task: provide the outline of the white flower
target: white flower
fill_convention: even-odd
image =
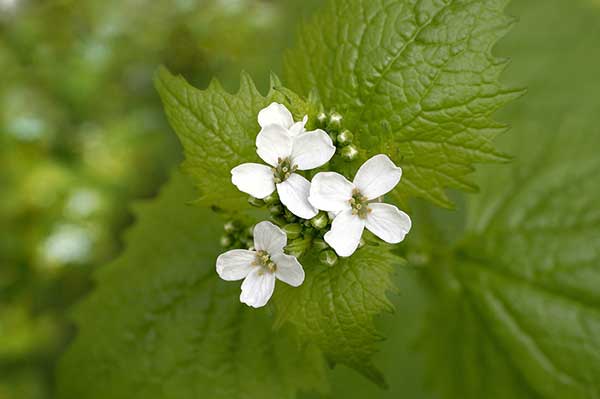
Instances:
[[[244,280],[241,287],[242,292],[239,301],[256,308],[264,306],[272,296],[276,278],[294,287],[302,285],[305,275],[302,266],[294,256],[284,254],[283,250],[287,242],[287,235],[279,228],[266,220],[257,224],[254,229],[254,241],[255,251],[239,249],[231,250],[219,256],[216,262],[216,270],[221,278],[228,281]]]
[[[261,110],[258,115],[258,122],[261,128],[264,128],[270,125],[277,125],[285,128],[290,136],[295,137],[305,132],[305,128],[308,118],[306,115],[302,121],[296,122],[293,121],[293,117],[289,110],[282,104],[273,102],[267,107]]]
[[[385,155],[379,154],[366,161],[359,169],[352,183],[343,176],[334,172],[325,172],[319,173],[313,178],[311,186],[309,200],[317,208],[325,211],[332,212],[336,215],[332,223],[331,230],[325,234],[324,239],[336,252],[340,256],[346,257],[352,255],[358,246],[365,227],[381,239],[389,243],[397,243],[402,241],[411,228],[411,221],[409,216],[393,205],[377,202],[377,199],[392,190],[400,181],[402,170],[398,167]]]
[[[294,215],[306,219],[314,217],[318,212],[308,201],[310,182],[299,174],[293,172],[297,170],[310,170],[321,166],[330,160],[336,149],[327,133],[319,129],[314,131],[304,132],[306,116],[302,122],[294,123],[291,114],[283,105],[274,103],[259,113],[258,120],[262,128],[256,139],[257,153],[269,166],[253,163],[245,163],[232,169],[232,182],[240,190],[262,200],[277,189],[281,201]]]

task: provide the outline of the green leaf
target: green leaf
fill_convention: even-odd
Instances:
[[[297,391],[323,387],[323,364],[319,351],[309,346],[301,347],[287,330],[273,331],[271,319],[266,310],[252,310],[239,302],[239,283],[224,282],[218,278],[214,269],[215,259],[220,250],[216,241],[223,223],[212,212],[183,204],[193,195],[189,181],[177,174],[157,200],[139,207],[136,211],[138,222],[127,234],[127,249],[117,260],[101,269],[97,276],[97,289],[76,309],[75,316],[79,328],[77,337],[60,364],[60,398],[162,398],[169,399],[198,397],[215,398],[294,398]]]
[[[507,45],[517,56],[514,62],[518,78],[530,85],[529,96],[510,112],[518,134],[501,139],[503,148],[517,155],[513,167],[501,170],[489,168],[480,173],[482,193],[470,199],[466,236],[455,250],[453,259],[432,265],[431,278],[437,287],[431,320],[421,343],[428,356],[429,375],[446,398],[544,398],[546,399],[600,397],[600,225],[600,187],[597,177],[600,173],[600,129],[596,121],[600,89],[597,73],[600,51],[598,47],[600,9],[580,1],[574,3],[552,0],[545,4],[545,12],[540,14],[539,4],[520,4],[516,12],[523,21],[514,37],[509,38]],[[568,30],[557,31],[556,26],[569,26]]]
[[[186,173],[190,175],[201,193],[200,204],[208,206],[216,206],[228,211],[237,210],[246,205],[247,195],[239,191],[231,182],[230,170],[240,164],[248,162],[261,162],[256,153],[255,141],[260,128],[257,121],[258,112],[275,100],[290,106],[291,111],[306,111],[298,96],[291,99],[273,86],[280,84],[276,78],[272,76],[272,88],[265,97],[258,91],[249,75],[242,73],[239,91],[233,95],[224,90],[217,80],[213,80],[206,90],[199,90],[191,86],[181,77],[175,77],[163,67],[156,73],[155,84],[161,97],[170,123],[177,134],[183,146],[186,158],[183,167]],[[294,116],[301,118],[304,114]]]
[[[281,287],[274,297],[278,313],[278,324],[289,322],[296,326],[302,336],[316,342],[323,351],[331,364],[342,363],[355,369],[380,386],[385,387],[386,383],[383,374],[373,365],[371,357],[377,350],[377,342],[383,338],[376,330],[373,320],[374,316],[384,311],[392,311],[393,307],[386,296],[387,292],[393,290],[391,275],[395,267],[401,264],[401,260],[390,252],[389,246],[371,246],[367,245],[348,258],[341,258],[337,264],[331,267],[321,264],[316,258],[304,257],[301,261],[306,271],[306,280],[300,288]]]
[[[491,48],[507,32],[514,21],[503,13],[507,0],[376,0],[331,0],[325,9],[299,30],[297,47],[289,52],[285,60],[286,85],[303,96],[316,90],[325,107],[335,109],[344,114],[346,126],[354,132],[358,143],[369,156],[379,152],[389,154],[404,170],[403,180],[396,191],[401,200],[415,195],[446,207],[453,205],[445,193],[444,187],[473,191],[476,187],[469,175],[473,170],[473,163],[505,161],[507,157],[493,146],[492,139],[506,130],[506,126],[493,120],[492,114],[512,99],[520,95],[521,91],[509,89],[498,82],[507,61],[492,56]]]

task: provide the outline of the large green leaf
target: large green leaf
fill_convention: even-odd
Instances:
[[[317,343],[332,365],[339,362],[351,366],[380,386],[386,386],[385,378],[373,364],[371,358],[377,351],[377,343],[383,338],[375,329],[373,317],[384,311],[392,311],[393,307],[385,295],[393,289],[391,275],[395,267],[401,265],[401,259],[390,252],[389,246],[369,246],[358,250],[352,257],[342,259],[332,268],[308,257],[302,260],[306,270],[306,280],[300,288],[282,287],[276,295],[279,324],[288,321],[297,327],[302,336],[308,338]]]
[[[389,154],[405,171],[397,192],[401,199],[410,196],[422,197],[442,206],[452,206],[444,191],[445,187],[474,191],[476,187],[468,176],[477,162],[494,162],[506,160],[506,156],[494,148],[492,139],[507,128],[491,119],[491,114],[521,93],[499,84],[499,77],[507,62],[493,56],[491,50],[497,40],[505,34],[512,24],[512,19],[504,15],[505,0],[332,0],[325,9],[299,30],[297,47],[288,53],[285,61],[286,85],[305,96],[315,89],[325,107],[336,109],[344,114],[346,126],[353,130],[359,144],[369,154],[380,152]]]
[[[309,346],[300,347],[293,336],[286,330],[273,331],[271,319],[266,310],[252,310],[239,302],[239,284],[220,281],[214,269],[214,262],[219,250],[217,238],[222,224],[212,212],[183,204],[193,196],[190,182],[177,174],[158,199],[137,209],[138,222],[127,236],[127,249],[117,260],[103,268],[97,276],[97,288],[75,311],[79,334],[62,361],[60,376],[60,398],[90,398],[217,398],[293,398],[299,389],[309,390],[323,387],[323,364],[319,352]]]
[[[540,4],[531,2],[514,7],[522,22],[515,36],[510,36],[507,46],[516,56],[514,62],[518,78],[530,87],[528,96],[510,111],[517,132],[501,140],[504,149],[516,155],[515,165],[508,169],[486,168],[480,176],[482,193],[470,199],[465,240],[457,247],[453,260],[433,266],[438,271],[445,270],[447,279],[436,277],[438,292],[433,319],[423,342],[429,353],[429,372],[447,398],[594,398],[600,396],[600,246],[600,187],[597,177],[600,172],[600,129],[597,123],[597,111],[600,107],[600,83],[596,77],[600,55],[597,40],[600,35],[600,9],[582,1],[568,2],[553,0],[544,3],[544,12],[540,15]]]
[[[261,162],[256,153],[255,141],[260,128],[257,121],[258,112],[275,100],[289,105],[289,101],[298,101],[297,96],[292,100],[272,87],[265,97],[258,91],[249,75],[242,73],[239,92],[232,94],[223,89],[217,80],[213,80],[206,90],[199,90],[190,85],[181,77],[174,76],[162,67],[156,75],[155,82],[156,87],[161,96],[170,123],[181,141],[186,157],[183,167],[201,193],[200,204],[210,206],[217,206],[230,211],[237,211],[246,204],[247,195],[239,191],[231,182],[230,170],[240,164],[248,162]],[[300,112],[302,107],[296,103],[290,109]],[[276,79],[272,79],[272,86],[280,84]],[[305,115],[295,115],[298,119]]]

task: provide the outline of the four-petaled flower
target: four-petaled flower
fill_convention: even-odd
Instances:
[[[292,286],[297,287],[303,283],[305,275],[302,266],[294,256],[284,254],[283,250],[287,242],[287,236],[281,229],[270,222],[264,221],[257,224],[254,229],[254,246],[256,250],[233,249],[217,257],[216,266],[217,272],[222,279],[229,281],[244,280],[241,287],[242,292],[240,297],[240,301],[252,307],[258,308],[264,306],[272,296],[276,278]]]
[[[262,128],[256,139],[257,153],[269,166],[253,163],[246,163],[231,169],[232,181],[241,191],[260,199],[265,198],[277,190],[281,201],[294,215],[306,219],[314,217],[318,212],[308,201],[310,182],[299,174],[295,173],[296,170],[310,170],[321,166],[328,162],[334,154],[336,149],[327,133],[319,129],[312,131],[304,131],[306,116],[302,122],[294,123],[291,113],[281,104],[273,103],[259,113],[258,121]]]
[[[400,243],[411,228],[411,220],[409,216],[392,205],[378,202],[378,198],[392,190],[399,182],[403,171],[398,167],[385,155],[379,154],[366,161],[359,169],[352,183],[343,176],[334,172],[320,172],[313,178],[310,191],[309,201],[317,208],[325,211],[332,212],[336,215],[332,223],[331,230],[325,234],[324,239],[340,256],[346,257],[352,255],[358,246],[365,227],[381,239],[389,243]]]

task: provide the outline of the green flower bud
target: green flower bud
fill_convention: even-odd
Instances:
[[[262,200],[267,204],[273,204],[279,201],[279,197],[278,196],[277,191],[275,191],[269,195]]]
[[[220,245],[225,248],[227,248],[231,246],[233,242],[233,241],[230,236],[226,235],[225,235],[220,238]]]
[[[294,239],[299,237],[302,232],[303,229],[301,225],[296,223],[291,223],[284,226],[283,229],[289,239]]]
[[[338,258],[334,251],[330,250],[326,250],[321,252],[319,256],[319,260],[324,264],[330,267],[334,266],[338,261]]]
[[[280,227],[281,227],[287,224],[287,221],[281,216],[272,216],[271,219],[272,222]]]
[[[329,248],[328,244],[322,239],[320,238],[315,238],[314,240],[313,238],[312,244],[315,250],[317,251],[321,251]]]
[[[257,207],[259,208],[264,206],[265,204],[265,202],[263,200],[250,196],[248,198],[248,203],[252,206]]]
[[[354,160],[358,156],[358,152],[357,148],[353,145],[352,144],[342,148],[341,153],[341,155],[345,160],[350,161]]]
[[[328,225],[329,221],[329,219],[326,213],[324,212],[319,212],[316,216],[311,219],[311,224],[314,228],[319,229],[319,230],[324,228]]]
[[[287,209],[285,209],[284,212],[284,217],[288,222],[292,223],[297,221],[297,217],[293,214]]]
[[[273,215],[275,216],[280,215],[283,213],[283,207],[279,204],[274,204],[276,205],[271,205],[269,208],[269,212]]]
[[[325,126],[325,125],[327,121],[327,116],[324,112],[320,112],[317,116],[317,121],[320,126]]]
[[[335,112],[334,112],[330,114],[329,119],[328,127],[332,129],[338,130],[341,128],[343,117],[339,113]]]
[[[310,240],[305,238],[296,238],[289,243],[285,248],[287,253],[298,258],[301,257],[308,248],[310,244]]]
[[[226,233],[233,233],[237,231],[238,230],[238,226],[236,222],[234,221],[228,221],[228,222],[224,224],[224,229]]]
[[[353,138],[353,134],[348,130],[346,129],[341,132],[337,137],[337,143],[343,146],[347,145],[352,143]]]

